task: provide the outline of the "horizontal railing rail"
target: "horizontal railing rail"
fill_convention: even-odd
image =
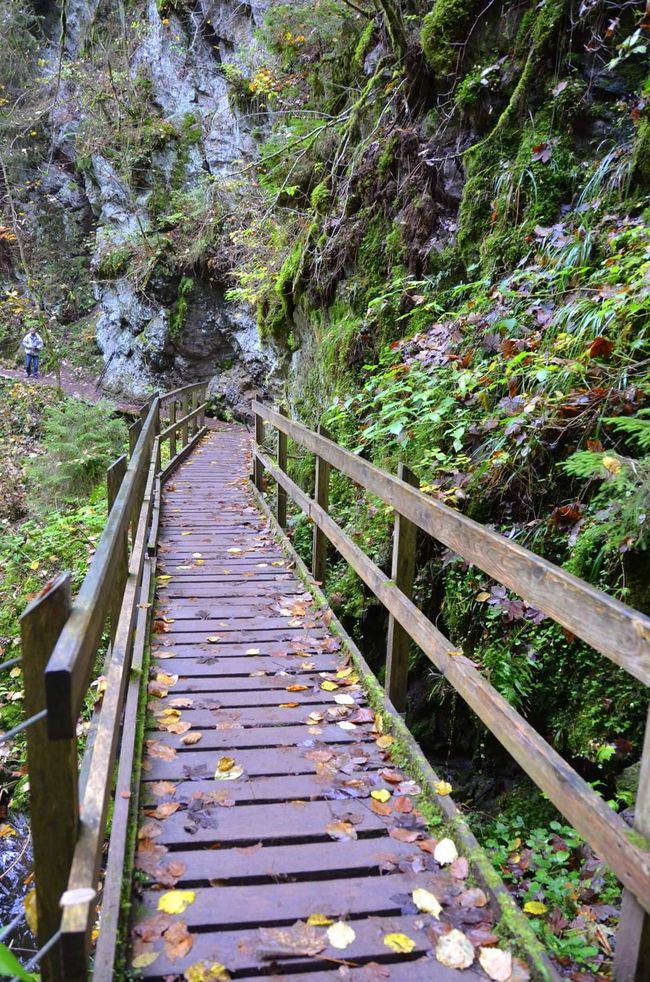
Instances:
[[[130,460],[124,454],[107,470],[108,518],[89,569],[73,603],[69,574],[60,575],[28,606],[21,619],[21,661],[24,678],[26,720],[3,738],[26,729],[30,793],[30,823],[33,842],[40,972],[44,982],[81,982],[88,978],[91,929],[99,897],[99,878],[116,758],[132,761],[144,649],[148,629],[162,483],[205,433],[206,383],[197,383],[148,400],[129,432]],[[122,866],[126,851],[130,792],[124,799],[116,795],[111,826],[112,869],[107,867],[104,889],[111,900],[102,911],[100,942],[103,953],[93,972],[101,980],[112,979]],[[100,654],[103,659],[104,689],[91,724],[81,765],[77,753],[77,729]],[[132,768],[119,767],[118,780],[129,781]],[[17,662],[13,658],[2,667],[11,667]]]
[[[624,943],[617,946],[616,980],[634,980],[641,958],[648,958],[643,939],[650,923],[650,736],[647,729],[634,831],[491,685],[475,664],[449,642],[411,599],[415,558],[415,534],[419,528],[510,589],[647,685],[650,680],[650,619],[517,544],[418,491],[416,478],[403,466],[397,478],[329,440],[322,427],[316,433],[272,407],[255,401],[252,408],[255,420],[254,483],[262,493],[265,471],[277,485],[278,524],[285,526],[287,495],[314,522],[312,573],[319,583],[326,578],[328,542],[332,544],[389,612],[386,675],[387,694],[398,710],[405,710],[409,643],[414,641],[506,749],[621,880],[627,890],[621,927]],[[391,578],[378,568],[328,513],[329,484],[332,467],[394,508],[395,524]],[[315,455],[315,493],[312,499],[286,474],[287,439]],[[271,424],[277,432],[277,457],[274,462],[264,450],[266,424]],[[644,962],[644,970],[650,971],[650,962]]]

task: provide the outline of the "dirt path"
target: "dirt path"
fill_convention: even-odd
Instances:
[[[61,367],[61,387],[66,394],[93,403],[101,401],[109,402],[125,412],[139,412],[139,405],[114,396],[97,388],[97,381],[94,377],[86,375],[79,369],[72,368],[64,363]],[[2,366],[0,370],[0,377],[23,381],[27,381],[24,370],[20,369],[12,369]],[[54,386],[58,385],[55,372],[47,372],[39,375],[38,379],[30,379],[31,384]]]

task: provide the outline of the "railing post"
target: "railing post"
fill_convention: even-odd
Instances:
[[[50,741],[47,732],[47,720],[43,719],[27,729],[27,750],[30,790],[30,813],[33,844],[38,926],[38,946],[42,946],[59,930],[61,918],[60,898],[66,889],[78,832],[79,812],[76,738]],[[44,669],[71,611],[71,590],[69,573],[64,573],[53,582],[49,591],[38,597],[28,606],[21,618],[21,634],[25,713],[28,718],[46,708]],[[65,982],[58,944],[40,962],[43,982]]]
[[[169,446],[170,460],[173,460],[176,455],[176,430],[174,430],[170,433],[169,440]],[[175,399],[169,404],[169,419],[170,425],[175,423],[177,418],[177,404]]]
[[[263,446],[265,438],[265,431],[264,422],[261,416],[255,413],[255,449],[259,449]],[[255,488],[261,493],[263,490],[263,467],[260,461],[254,456],[254,465],[253,474]]]
[[[194,389],[191,395],[191,412],[195,412],[198,408],[200,403],[199,400],[199,389]],[[190,436],[194,436],[198,431],[198,417],[195,417],[190,424]]]
[[[326,577],[328,545],[328,539],[318,526],[314,525],[313,534],[312,565],[312,573],[315,580],[320,584],[324,584]],[[329,506],[329,496],[331,465],[317,455],[315,473],[315,502],[327,513]],[[320,436],[330,440],[330,433],[320,424],[317,431]]]
[[[277,487],[277,519],[279,526],[286,529],[287,521],[287,491],[278,484]],[[288,443],[287,436],[282,430],[278,429],[277,434],[277,463],[279,468],[286,473],[287,467],[287,447]],[[280,414],[286,417],[288,413],[284,407],[279,409]]]
[[[110,615],[110,633],[111,641],[114,641],[122,600],[122,596],[128,573],[128,532],[124,537],[118,560],[118,572],[113,592],[114,596],[111,604]],[[127,470],[127,458],[125,454],[119,457],[106,471],[108,515],[109,516]]]
[[[389,614],[387,638],[386,679],[386,693],[398,712],[405,713],[408,679],[408,663],[410,644],[410,639],[404,628]],[[412,596],[415,566],[415,554],[417,535],[417,526],[396,511],[394,525],[391,581],[410,600]],[[412,486],[418,488],[419,482],[415,475],[401,462],[398,467],[398,478]]]
[[[624,890],[619,926],[616,937],[616,947],[614,961],[614,979],[618,982],[643,982],[650,978],[650,916],[640,905],[631,891]],[[650,840],[650,712],[649,712],[640,769],[639,783],[634,811],[634,827],[646,840]]]
[[[187,391],[181,393],[181,418],[184,418],[188,413],[189,399]],[[188,442],[188,425],[186,421],[180,428],[182,448],[186,446]]]

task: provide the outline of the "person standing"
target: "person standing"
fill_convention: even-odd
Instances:
[[[39,354],[44,345],[43,340],[37,332],[35,327],[32,327],[24,338],[22,344],[25,351],[25,362],[26,376],[29,377],[33,373],[34,378],[38,377]]]

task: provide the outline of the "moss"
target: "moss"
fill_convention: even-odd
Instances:
[[[375,33],[375,22],[372,18],[364,29],[356,46],[353,58],[354,64],[359,68],[363,68],[364,60],[369,49]]]
[[[379,158],[377,168],[378,176],[383,180],[387,177],[395,160],[396,150],[399,144],[399,139],[396,133],[387,140]]]
[[[184,116],[181,128],[181,139],[184,144],[191,145],[198,143],[202,138],[202,129],[201,120],[196,117],[193,113],[188,113]]]
[[[327,212],[331,201],[331,193],[327,182],[319,182],[313,189],[310,196],[310,204],[314,211],[319,214],[323,214]]]
[[[640,122],[638,126],[633,149],[633,170],[635,179],[646,188],[650,188],[650,115],[647,114]]]
[[[186,319],[189,302],[189,298],[194,288],[194,281],[192,277],[183,276],[180,281],[177,294],[177,299],[169,318],[169,336],[172,340],[177,341],[182,337]]]
[[[432,10],[423,20],[420,37],[420,41],[426,60],[438,75],[448,75],[455,69],[459,55],[458,45],[463,39],[477,7],[475,0],[436,0]]]
[[[115,279],[125,273],[133,256],[133,251],[131,246],[121,246],[102,256],[96,268],[96,275],[98,279],[109,280]]]

